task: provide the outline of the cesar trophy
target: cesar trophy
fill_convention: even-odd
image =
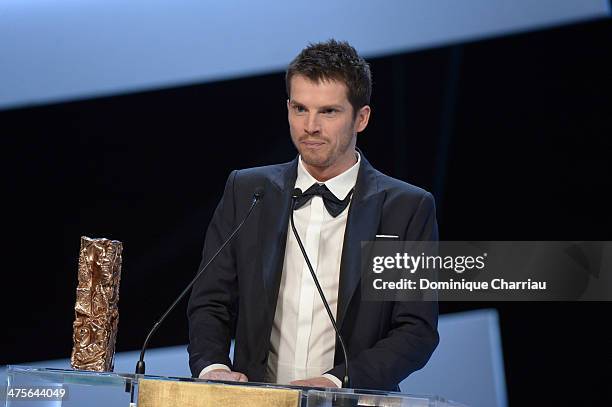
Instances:
[[[81,237],[81,244],[78,265],[78,281],[75,310],[75,320],[73,326],[73,347],[71,357],[71,365],[73,369],[97,371],[112,371],[119,316],[118,309],[119,291],[122,257],[122,242],[105,239],[93,239],[86,237]]]

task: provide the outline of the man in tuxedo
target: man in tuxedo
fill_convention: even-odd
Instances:
[[[433,196],[422,189],[387,176],[374,169],[356,147],[357,134],[366,128],[370,117],[371,73],[368,65],[347,42],[330,41],[308,45],[290,64],[286,73],[288,119],[291,137],[299,156],[289,163],[233,171],[228,178],[224,193],[207,231],[202,261],[207,262],[247,213],[252,204],[255,191],[263,191],[263,196],[236,238],[219,256],[193,287],[188,307],[190,367],[194,376],[208,379],[287,383],[306,386],[341,387],[345,361],[334,331],[289,223],[290,215],[294,210],[295,225],[347,346],[351,381],[354,388],[397,390],[400,381],[425,365],[438,343],[436,302],[404,302],[362,301],[360,285],[360,247],[362,241],[373,241],[384,236],[401,240],[438,240]],[[230,338],[235,338],[234,362],[229,360]],[[305,192],[294,202],[292,195],[296,187]]]

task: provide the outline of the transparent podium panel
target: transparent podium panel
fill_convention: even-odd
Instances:
[[[7,383],[1,387],[4,405],[14,407],[74,407],[78,406],[95,407],[123,406],[130,407],[132,400],[139,407],[161,407],[170,406],[193,407],[222,405],[227,406],[269,407],[368,406],[427,407],[468,407],[461,404],[443,399],[437,396],[422,396],[393,392],[347,389],[329,389],[279,385],[264,383],[247,383],[212,381],[189,378],[126,374],[106,372],[102,373],[96,372],[20,366],[7,366]]]
[[[5,399],[5,406],[16,407],[36,406],[41,407],[123,406],[130,406],[130,394],[125,388],[133,383],[133,375],[123,375],[115,373],[105,373],[47,368],[33,368],[22,366],[7,366],[7,382],[2,391],[2,395]]]
[[[334,391],[312,389],[308,391],[305,407],[350,407],[372,406],[389,407],[468,407],[462,404],[441,398],[437,396],[423,396],[411,395],[394,392],[386,392],[362,390]]]

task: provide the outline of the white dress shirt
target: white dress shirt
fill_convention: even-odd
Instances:
[[[330,374],[323,374],[334,366],[336,335],[289,223],[281,281],[270,341],[270,349],[266,372],[266,381],[282,384],[287,384],[294,380],[323,376],[333,381],[339,387],[343,387],[340,379]],[[341,258],[348,211],[348,207],[335,218],[328,213],[320,196],[314,196],[309,202],[294,212],[295,225],[326,298],[335,318],[337,307]],[[361,159],[357,152],[357,162],[349,169],[324,183],[337,198],[343,200],[355,185]],[[307,172],[300,156],[295,187],[304,191],[318,181]],[[221,368],[229,370],[227,366],[220,364],[215,364],[207,367],[200,373],[200,377],[210,370]]]
[[[297,380],[320,376],[334,366],[336,335],[294,235],[289,224],[282,276],[270,341],[271,349],[269,354],[266,377],[269,381],[284,384]],[[348,211],[348,207],[335,218],[328,213],[320,196],[314,196],[307,204],[294,212],[295,225],[311,262],[334,317],[336,316],[341,258]],[[334,195],[343,200],[356,183],[360,160],[358,155],[357,163],[341,174],[324,183]],[[318,181],[307,172],[300,156],[295,187],[304,191]],[[324,375],[340,387],[342,383],[339,379],[331,375]]]

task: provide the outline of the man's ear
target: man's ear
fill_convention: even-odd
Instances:
[[[365,105],[359,109],[355,118],[355,132],[358,133],[362,131],[367,127],[371,113],[371,109],[369,105]]]

